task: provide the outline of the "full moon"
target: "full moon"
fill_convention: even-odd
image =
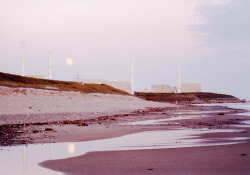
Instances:
[[[73,63],[73,59],[71,58],[67,58],[66,61],[67,66],[68,65],[72,65]]]

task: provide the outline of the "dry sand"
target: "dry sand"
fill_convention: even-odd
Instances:
[[[16,88],[10,87],[0,86],[0,115],[2,116],[0,119],[0,124],[3,123],[7,124],[10,123],[38,122],[55,121],[62,119],[88,119],[98,117],[98,116],[109,115],[128,113],[138,110],[144,110],[148,107],[173,107],[177,105],[166,103],[160,103],[147,101],[131,96],[104,94],[83,93],[66,91],[47,90],[28,88]],[[61,115],[58,119],[58,114],[67,114],[65,115]]]

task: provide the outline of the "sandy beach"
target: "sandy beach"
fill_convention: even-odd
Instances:
[[[249,127],[237,127],[244,121],[249,120],[249,116],[241,115],[236,115],[245,111],[238,109],[230,109],[222,107],[204,107],[178,106],[173,104],[145,101],[132,96],[128,96],[104,94],[88,94],[62,91],[20,88],[1,87],[0,122],[2,131],[1,138],[1,146],[47,143],[75,142],[92,141],[123,136],[134,133],[149,131],[195,130],[204,129],[215,131],[222,129],[235,129],[235,132],[230,132],[210,133],[197,135],[197,138],[208,139],[212,139],[213,143],[221,142],[221,139],[240,138],[246,139],[243,142],[226,145],[208,146],[200,146],[179,148],[138,150],[90,152],[84,155],[62,159],[47,160],[39,163],[39,166],[67,174],[246,174],[250,174],[250,154]],[[132,122],[149,120],[168,119],[172,120],[150,125],[131,125]],[[199,112],[205,112],[202,116]],[[181,113],[182,119],[178,118]]]
[[[0,175],[250,175],[250,8],[250,0],[126,0],[120,1],[104,0],[0,0],[0,19],[1,23],[0,44]]]

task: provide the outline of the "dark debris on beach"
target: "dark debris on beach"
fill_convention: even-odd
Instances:
[[[111,123],[117,122],[118,118],[130,117],[134,116],[134,117],[138,116],[142,117],[147,114],[158,115],[156,114],[164,115],[168,115],[168,111],[191,110],[207,110],[207,107],[196,107],[184,106],[177,108],[170,107],[164,108],[148,108],[145,110],[140,110],[125,114],[119,114],[108,116],[102,116],[91,119],[66,120],[61,121],[47,122],[26,123],[22,124],[6,124],[0,126],[0,146],[11,146],[16,145],[29,144],[33,143],[33,139],[31,134],[44,134],[40,137],[53,137],[48,134],[51,132],[58,132],[52,128],[56,125],[62,126],[65,125],[73,125],[81,127],[86,127],[90,125],[97,124],[109,125]],[[199,128],[206,127],[210,129],[218,129],[222,127],[220,126],[234,124],[239,124],[244,119],[237,118],[235,119],[228,119],[220,120],[200,121],[193,122],[185,121],[181,121],[179,125],[183,127],[191,128],[196,129],[194,128]],[[160,126],[175,126],[170,123],[168,124],[160,124]],[[27,134],[29,135],[24,137],[21,136]],[[41,136],[36,136],[39,137]]]
[[[111,121],[114,122],[118,117],[137,116],[148,114],[151,112],[159,112],[167,110],[171,110],[174,108],[170,107],[160,108],[148,108],[144,111],[140,110],[141,111],[135,111],[131,113],[125,114],[118,114],[110,116],[102,116],[91,119],[69,120],[50,122],[39,122],[33,123],[13,124],[9,124],[1,125],[0,128],[0,146],[9,146],[20,145],[24,144],[24,145],[33,143],[31,137],[22,138],[21,135],[27,133],[28,131],[25,130],[25,128],[30,127],[42,126],[46,126],[46,128],[42,130],[37,129],[33,129],[30,133],[37,134],[35,133],[50,132],[57,132],[52,128],[54,124],[55,125],[72,125],[83,126],[87,126],[90,124],[102,124],[107,123]],[[47,137],[47,135],[44,136]]]

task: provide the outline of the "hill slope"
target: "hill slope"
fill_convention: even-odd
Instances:
[[[135,95],[146,100],[164,102],[179,102],[188,103],[186,102],[193,103],[205,103],[222,102],[240,102],[241,100],[233,96],[225,94],[221,94],[205,92],[189,93],[150,93],[136,92]]]
[[[82,84],[77,82],[61,81],[54,80],[42,79],[33,78],[10,74],[0,72],[0,85],[9,86],[13,86],[26,87],[33,88],[50,89],[54,89],[70,91],[76,91],[88,93],[98,93],[111,94],[130,95],[126,92],[107,85],[105,84]]]

